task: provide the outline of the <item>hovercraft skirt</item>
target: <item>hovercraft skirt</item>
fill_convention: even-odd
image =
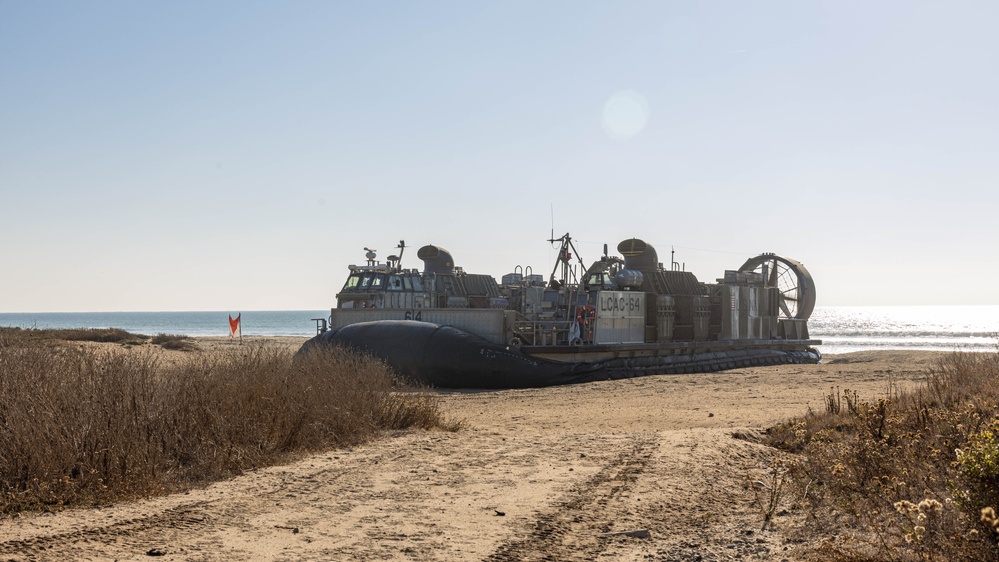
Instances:
[[[755,366],[797,363],[817,363],[821,357],[813,348],[789,350],[771,349],[727,349],[720,351],[702,351],[624,358],[618,357],[596,361],[559,361],[533,356],[516,347],[500,345],[456,328],[425,322],[402,320],[383,320],[351,324],[319,335],[305,343],[299,353],[322,346],[343,346],[371,355],[384,361],[401,377],[412,382],[440,388],[480,388],[485,389],[530,388],[627,378],[649,375],[707,372]]]

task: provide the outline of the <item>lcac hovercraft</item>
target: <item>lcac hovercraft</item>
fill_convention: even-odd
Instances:
[[[519,267],[498,282],[491,276],[464,272],[446,249],[428,244],[417,251],[423,270],[402,268],[405,242],[398,244],[399,253],[379,264],[375,251],[366,248],[366,265],[353,265],[328,319],[319,319],[318,335],[303,346],[300,354],[320,346],[346,346],[382,359],[404,378],[431,386],[447,388],[526,388],[652,375],[705,372],[754,366],[820,362],[819,340],[809,339],[807,321],[815,305],[815,287],[811,276],[800,262],[772,254],[757,255],[712,283],[704,283],[674,263],[664,269],[653,246],[634,237],[617,245],[618,256],[607,253],[587,268],[579,256],[569,235],[549,241],[559,244],[559,256],[548,280]]]

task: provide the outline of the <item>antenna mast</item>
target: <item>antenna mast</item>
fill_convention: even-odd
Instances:
[[[580,266],[580,271],[585,271],[585,266],[576,249],[569,234],[569,232],[557,239],[553,237],[547,241],[552,244],[560,242],[559,254],[551,275],[549,281],[549,286],[563,286],[569,284],[578,284],[578,280],[576,276],[576,271],[571,265],[574,255]],[[561,268],[561,278],[556,280],[556,274]]]

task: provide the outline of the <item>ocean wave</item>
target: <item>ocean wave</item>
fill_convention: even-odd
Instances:
[[[995,341],[999,336],[996,331],[962,331],[940,330],[898,330],[854,329],[830,330],[819,327],[810,326],[810,332],[813,337],[820,338],[841,338],[864,337],[881,339],[914,338],[931,340],[940,338],[957,339],[979,338]]]

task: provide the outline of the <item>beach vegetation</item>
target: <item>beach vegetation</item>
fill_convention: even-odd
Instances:
[[[87,342],[133,344],[145,343],[150,337],[139,334],[135,334],[119,328],[84,328],[62,329],[47,329],[8,327],[2,327],[0,331],[0,337],[13,338],[28,340],[55,342],[69,341],[74,342]]]
[[[456,429],[458,425],[446,421],[433,395],[400,386],[385,363],[337,349],[318,350],[296,361],[288,349],[251,345],[185,354],[176,361],[160,361],[162,354],[151,347],[52,345],[52,341],[9,330],[0,333],[0,513],[54,509],[70,505],[98,505],[177,490],[233,476],[245,470],[292,460],[302,455],[362,443],[384,431],[409,428]]]
[[[754,504],[759,510],[763,520],[761,531],[767,530],[768,526],[772,525],[773,519],[783,501],[788,482],[789,464],[786,460],[781,459],[772,463],[768,470],[767,482],[756,481],[751,483],[754,494]]]
[[[157,345],[165,349],[184,351],[193,351],[197,349],[197,345],[193,339],[185,335],[167,334],[161,333],[154,336],[150,339],[150,343]]]
[[[84,328],[62,329],[44,329],[12,327],[0,327],[0,338],[30,340],[37,343],[44,342],[55,345],[59,345],[70,342],[115,343],[127,346],[136,346],[150,343],[170,350],[191,351],[197,349],[197,344],[190,336],[175,334],[165,334],[161,333],[154,336],[133,333],[117,328]]]
[[[889,382],[884,396],[867,401],[852,393],[832,390],[825,396],[825,412],[813,412],[770,429],[765,440],[771,445],[795,454],[798,460],[789,466],[792,483],[801,493],[798,508],[807,510],[816,527],[829,533],[813,551],[814,560],[999,560],[999,521],[994,515],[999,506],[999,353],[954,353],[939,361],[928,373],[926,382],[907,392],[901,392]]]

